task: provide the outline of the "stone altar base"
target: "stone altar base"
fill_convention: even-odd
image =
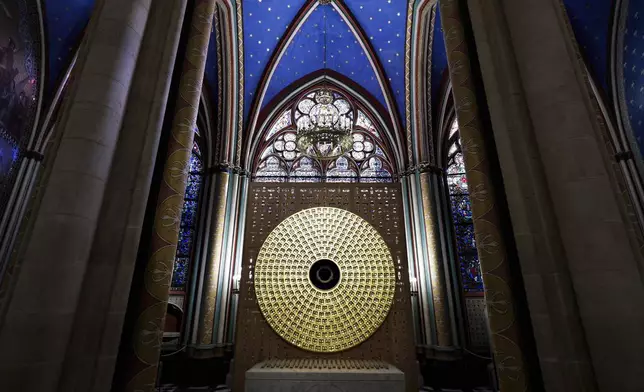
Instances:
[[[376,361],[348,360],[304,359],[294,360],[279,360],[273,359],[256,365],[245,373],[245,392],[405,392],[405,375],[395,367],[384,362]]]

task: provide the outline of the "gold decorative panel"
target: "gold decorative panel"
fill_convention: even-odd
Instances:
[[[273,330],[284,339],[294,345],[309,351],[330,353],[344,350],[356,346],[370,337],[384,321],[392,305],[396,284],[394,264],[388,247],[380,234],[367,221],[348,211],[336,208],[320,207],[303,210],[287,218],[272,231],[260,249],[255,268],[255,290],[260,310]]]
[[[411,310],[405,229],[400,184],[284,183],[250,183],[248,195],[248,211],[245,228],[243,256],[234,342],[235,346],[234,391],[243,391],[246,371],[261,362],[271,359],[303,360],[308,359],[372,361],[377,360],[389,363],[406,373],[407,392],[418,392],[416,355]],[[395,285],[391,307],[385,319],[370,337],[361,343],[342,351],[332,352],[321,352],[311,351],[290,343],[277,333],[264,316],[261,307],[256,284],[259,255],[269,236],[279,225],[298,213],[317,207],[337,208],[356,215],[368,223],[382,238],[392,259],[395,273]],[[348,235],[351,230],[345,230],[341,233]]]

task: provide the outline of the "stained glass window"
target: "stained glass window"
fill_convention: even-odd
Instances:
[[[195,141],[190,159],[190,164],[189,173],[181,220],[178,246],[174,266],[172,282],[172,291],[185,291],[189,275],[195,239],[198,220],[199,203],[203,185],[203,163],[201,151],[199,144],[200,137],[196,129]]]
[[[314,158],[314,154],[304,154],[297,149],[296,136],[298,121],[304,121],[315,104],[314,100],[316,89],[302,95],[302,99],[298,100],[279,114],[263,135],[254,171],[254,180],[261,182],[392,182],[394,172],[387,146],[381,136],[384,133],[379,131],[369,115],[361,106],[342,93],[335,91],[333,103],[341,114],[353,120],[353,149],[332,161],[325,161]]]
[[[456,251],[460,268],[463,290],[468,293],[483,293],[483,284],[479,261],[474,234],[474,228],[472,218],[471,202],[458,129],[458,124],[455,120],[450,130],[449,140],[447,174],[447,182],[450,198],[452,217],[456,241]]]

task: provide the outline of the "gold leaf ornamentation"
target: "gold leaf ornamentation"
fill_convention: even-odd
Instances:
[[[331,353],[346,350],[363,342],[371,336],[385,321],[393,302],[396,284],[394,263],[390,251],[381,235],[367,221],[348,211],[336,208],[320,207],[302,211],[287,218],[271,232],[261,248],[255,267],[255,289],[260,309],[269,324],[277,334],[290,343],[307,351]],[[340,270],[339,283],[331,289],[323,290],[315,286],[310,277],[312,265],[321,260],[332,260]]]

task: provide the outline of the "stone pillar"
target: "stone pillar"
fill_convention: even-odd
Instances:
[[[242,193],[241,187],[243,179],[235,168],[229,175],[229,188],[226,199],[220,202],[226,204],[226,217],[223,246],[222,251],[223,258],[220,266],[219,285],[219,297],[216,302],[215,309],[215,332],[213,335],[213,342],[218,346],[225,346],[226,344],[231,343],[229,330],[230,326],[230,322],[234,317],[231,313],[231,308],[233,297],[233,277],[236,261],[242,255],[238,254],[239,249],[237,245],[240,243],[238,228],[244,223],[241,220],[245,218],[241,213],[240,204],[241,200],[246,197]]]
[[[565,14],[559,1],[511,0],[469,0],[469,4],[475,38],[516,240],[545,388],[549,391],[638,391],[642,389],[641,370],[644,366],[644,341],[641,337],[644,326],[644,290],[642,280],[642,260],[634,246],[613,168],[617,160],[608,153],[581,64]]]
[[[112,160],[115,150],[147,18],[151,0],[110,0],[98,2],[81,49],[77,75],[68,103],[59,123],[61,137],[57,154],[49,171],[45,190],[29,237],[26,241],[19,261],[21,269],[0,333],[0,389],[8,391],[58,391],[62,368],[72,331],[76,311],[95,233]]]
[[[237,311],[239,303],[240,291],[240,286],[242,278],[242,260],[246,226],[246,219],[248,206],[249,188],[251,181],[251,176],[247,173],[241,173],[239,177],[238,212],[236,217],[237,227],[235,245],[235,254],[232,263],[232,278],[231,297],[228,313],[229,314],[228,327],[225,338],[228,343],[235,343],[237,319]]]
[[[453,92],[471,198],[476,241],[484,281],[486,302],[491,333],[493,351],[501,392],[527,391],[533,386],[527,367],[525,340],[517,320],[518,306],[515,296],[521,288],[517,287],[508,260],[508,251],[506,241],[501,230],[501,218],[488,155],[489,147],[484,131],[474,85],[470,56],[463,25],[467,19],[463,17],[459,0],[440,0],[440,11],[448,57],[450,75],[453,85]]]
[[[418,275],[413,277],[417,280],[411,282],[419,294],[413,298],[419,305],[414,307],[414,314],[421,323],[420,336],[417,336],[417,343],[430,348],[440,347],[444,348],[453,346],[455,341],[452,328],[453,319],[443,257],[440,253],[442,244],[436,206],[434,187],[430,185],[433,172],[443,172],[435,166],[432,126],[431,78],[427,67],[431,66],[431,56],[434,38],[434,25],[436,17],[436,5],[432,2],[425,2],[421,5],[414,6],[413,2],[409,2],[407,29],[408,44],[405,51],[406,65],[407,92],[412,98],[408,105],[406,113],[408,130],[408,155],[410,167],[406,173],[409,177],[410,190],[414,196],[410,210],[417,222],[413,234],[414,240],[422,252],[417,252],[418,259],[415,264]],[[415,33],[421,35],[412,41],[410,37]]]
[[[82,289],[69,348],[66,358],[60,391],[109,392],[111,388],[114,369],[117,357],[143,222],[170,88],[187,0],[166,0],[151,3],[150,13],[137,63],[137,67],[129,94],[128,103],[105,194],[98,225]]]
[[[223,253],[224,235],[227,214],[226,211],[229,188],[230,173],[224,171],[215,174],[214,180],[215,184],[215,189],[213,193],[215,200],[215,207],[213,211],[213,217],[210,231],[211,235],[209,246],[210,251],[207,259],[204,274],[202,301],[199,316],[197,337],[195,342],[197,348],[211,346],[216,343],[213,335],[215,328],[215,318],[216,304],[219,297],[220,284],[219,284],[222,266],[222,262],[225,258]]]
[[[423,208],[421,200],[421,194],[418,175],[413,172],[401,178],[403,192],[406,221],[408,246],[411,251],[408,252],[410,278],[415,279],[417,290],[417,294],[419,326],[419,339],[416,343],[425,346],[437,346],[436,324],[429,259],[427,255],[427,246],[425,242],[425,229],[423,215]]]
[[[126,371],[123,389],[127,391],[153,391],[155,387],[165,318],[178,239],[183,203],[189,171],[191,154],[204,76],[208,46],[211,34],[216,0],[197,0],[192,17],[185,58],[179,84],[177,101],[159,195],[149,253],[142,291],[133,304],[137,317],[132,337],[124,337],[130,341],[133,352],[128,354],[124,360]]]
[[[422,201],[423,217],[425,232],[425,239],[431,283],[431,287],[434,307],[434,315],[436,327],[436,345],[444,347],[450,347],[454,345],[454,340],[450,307],[450,300],[448,296],[447,278],[442,256],[440,250],[439,228],[436,204],[431,191],[431,179],[432,173],[425,171],[418,174],[418,181],[420,185],[420,192]]]
[[[436,192],[431,191],[438,182],[432,177],[437,175],[431,171],[440,170],[427,163],[419,164],[408,177],[410,211],[412,215],[413,239],[413,246],[416,250],[414,260],[418,260],[415,267],[418,291],[419,315],[421,323],[421,339],[420,343],[428,347],[453,347],[458,341],[455,328],[455,321],[453,317],[455,307],[453,299],[450,295],[450,288],[446,273],[445,259],[441,252],[440,226],[437,205],[441,202],[435,199]]]

